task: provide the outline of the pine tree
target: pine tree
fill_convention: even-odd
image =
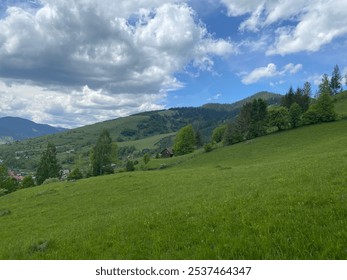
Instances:
[[[56,153],[56,148],[52,143],[48,143],[46,151],[44,151],[41,157],[39,165],[37,169],[36,176],[37,184],[40,185],[47,179],[50,178],[60,178],[61,173],[60,175],[61,166],[58,162],[57,158],[56,157],[57,151]]]
[[[330,86],[332,93],[332,95],[336,95],[338,93],[342,91],[342,79],[338,65],[337,64],[334,68],[330,82]]]
[[[289,90],[282,98],[281,102],[281,106],[285,107],[289,109],[291,105],[295,102],[295,94],[292,86],[290,86]]]
[[[333,95],[332,88],[331,90],[329,79],[327,74],[324,74],[322,78],[322,80],[319,86],[319,95],[320,95],[324,93],[325,93],[329,95]]]

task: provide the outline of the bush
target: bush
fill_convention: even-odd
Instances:
[[[130,172],[135,170],[134,162],[129,160],[128,162],[127,160],[126,167],[126,171]]]
[[[33,180],[32,176],[28,175],[29,176],[25,176],[22,182],[22,187],[25,188],[34,187],[35,185],[34,178]]]
[[[70,180],[78,180],[83,178],[83,175],[79,168],[75,168],[68,176],[67,179]]]
[[[213,145],[210,143],[206,144],[205,143],[204,148],[205,152],[211,152],[213,149]]]

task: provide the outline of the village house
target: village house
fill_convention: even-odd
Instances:
[[[171,148],[168,148],[164,149],[161,153],[161,157],[164,158],[168,158],[173,157],[173,152]]]

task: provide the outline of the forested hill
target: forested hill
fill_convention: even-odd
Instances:
[[[246,98],[231,104],[230,104],[209,103],[202,106],[204,108],[213,109],[219,111],[227,111],[232,112],[237,114],[241,109],[243,105],[255,99],[261,98],[261,99],[265,100],[268,105],[280,105],[281,98],[283,97],[282,95],[270,92],[264,91],[255,94]]]
[[[167,110],[153,111],[141,113],[130,116],[107,121],[70,130],[60,133],[36,138],[5,145],[0,145],[0,160],[2,160],[11,168],[23,170],[34,170],[41,154],[46,147],[48,142],[52,143],[57,147],[58,157],[65,167],[70,167],[74,165],[78,159],[83,161],[88,162],[89,154],[91,148],[96,142],[101,131],[105,129],[109,131],[113,141],[117,142],[118,146],[127,151],[121,150],[121,154],[131,152],[141,153],[149,150],[153,153],[159,152],[162,148],[171,147],[175,133],[181,128],[191,123],[194,128],[200,135],[203,142],[208,142],[213,129],[220,124],[232,119],[236,117],[245,102],[258,98],[269,100],[269,104],[280,103],[281,95],[266,92],[262,92],[233,104],[211,104],[198,107],[172,108]]]

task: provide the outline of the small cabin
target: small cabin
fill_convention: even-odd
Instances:
[[[168,158],[173,157],[173,153],[172,149],[168,148],[164,149],[161,153],[161,157],[164,158]]]

